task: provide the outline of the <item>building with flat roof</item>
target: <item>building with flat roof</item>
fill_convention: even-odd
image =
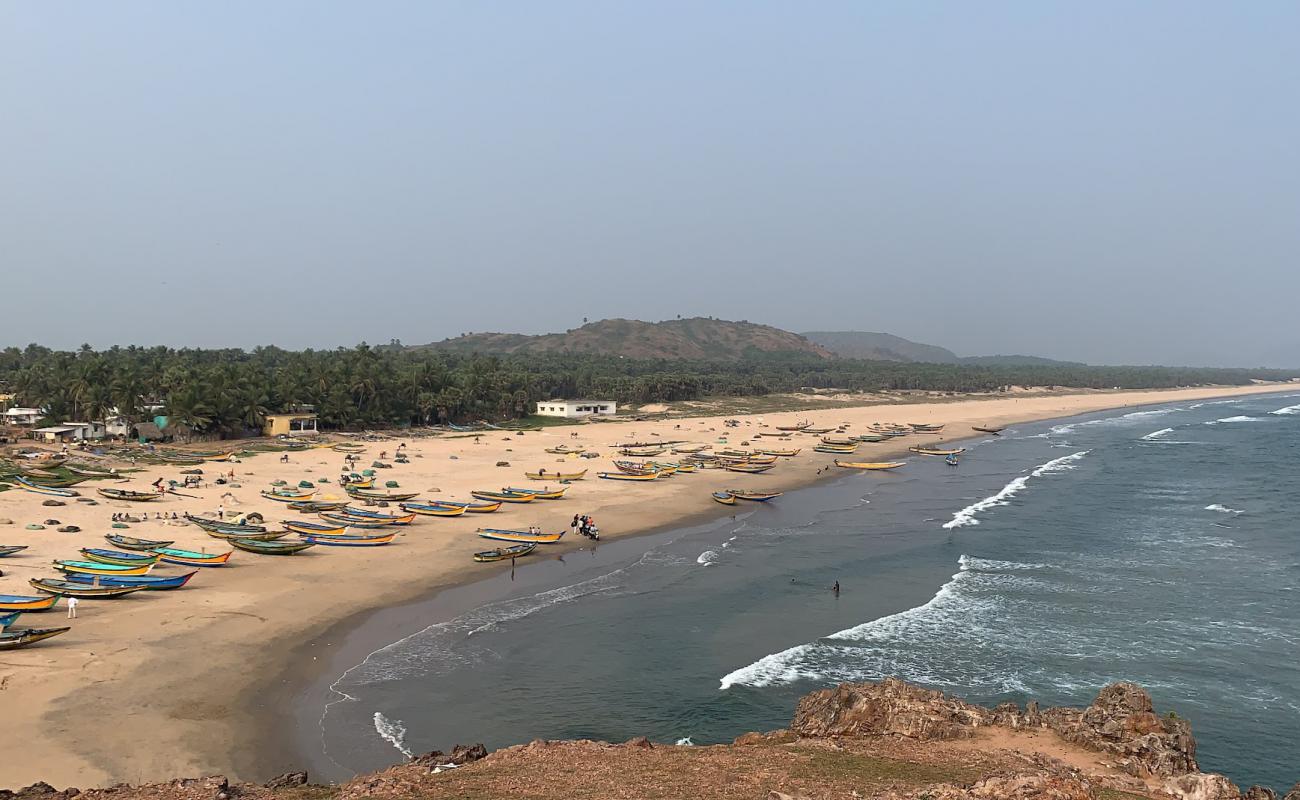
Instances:
[[[313,412],[297,412],[293,413],[266,414],[264,420],[263,434],[268,437],[314,435],[318,434],[317,421],[317,414]]]
[[[596,415],[603,416],[616,414],[616,403],[612,401],[580,400],[550,400],[537,402],[537,415],[570,418],[577,418]]]
[[[24,426],[31,426],[37,424],[43,415],[40,409],[32,408],[16,407],[7,409],[3,412],[1,424]]]

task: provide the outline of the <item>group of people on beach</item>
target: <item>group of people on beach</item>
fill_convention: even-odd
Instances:
[[[599,530],[594,521],[589,515],[575,515],[571,523],[570,529],[573,534],[577,535],[581,535],[595,541],[599,540]]]

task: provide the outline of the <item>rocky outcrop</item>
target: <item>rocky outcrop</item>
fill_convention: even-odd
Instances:
[[[1162,717],[1155,714],[1150,695],[1142,688],[1130,683],[1117,683],[1105,687],[1092,704],[1081,712],[1071,709],[1050,709],[1044,716],[1046,725],[1067,740],[1087,748],[1117,756],[1117,766],[1128,774],[1141,777],[1169,777],[1200,771],[1195,756],[1196,747],[1189,722],[1172,714]]]
[[[790,729],[801,736],[818,737],[898,735],[923,740],[942,740],[968,738],[981,726],[993,724],[993,712],[944,695],[939,691],[927,690],[892,678],[876,683],[843,684],[835,688],[813,692],[800,700]]]

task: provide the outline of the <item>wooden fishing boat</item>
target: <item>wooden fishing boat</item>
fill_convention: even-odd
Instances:
[[[807,434],[816,435],[826,434],[831,432],[836,429],[830,427],[822,428],[810,428],[804,428],[802,432]]]
[[[965,452],[965,448],[948,449],[934,448],[929,448],[921,446],[913,446],[908,448],[911,452],[929,456],[941,456],[956,455]]]
[[[341,443],[333,445],[332,449],[339,452],[346,452],[357,453],[362,452],[367,448],[363,445],[352,443]]]
[[[0,547],[0,557],[5,557],[21,551],[27,549],[28,546],[24,545],[5,545]]]
[[[858,439],[855,437],[840,437],[822,436],[820,440],[824,445],[839,446],[856,446]]]
[[[812,423],[808,421],[804,421],[792,426],[775,426],[778,431],[798,432],[806,429],[811,426]]]
[[[318,513],[322,511],[332,511],[341,509],[345,507],[351,502],[350,500],[328,501],[309,500],[305,501],[289,503],[288,507],[292,510],[308,513]]]
[[[260,541],[272,541],[280,539],[288,535],[289,531],[274,531],[252,532],[222,529],[206,530],[205,533],[211,537],[227,541],[232,541],[236,539],[244,539]]]
[[[0,611],[40,612],[50,610],[57,602],[58,596],[51,597],[47,595],[35,596],[12,595],[0,594]]]
[[[108,499],[138,502],[145,502],[158,500],[163,494],[156,491],[144,492],[126,489],[110,488],[97,488],[96,491],[102,496]]]
[[[33,493],[58,497],[78,497],[79,493],[74,490],[50,486],[36,484],[21,476],[18,476],[13,478],[20,488]]]
[[[57,627],[59,628],[35,629],[26,629],[10,632],[0,633],[0,652],[19,649],[69,631],[71,627]]]
[[[944,424],[934,425],[922,423],[909,423],[909,426],[915,431],[941,431],[945,426]]]
[[[531,502],[536,499],[536,496],[529,494],[523,495],[506,492],[496,492],[475,490],[470,493],[475,498],[487,501],[513,503],[524,503]]]
[[[489,502],[467,503],[448,501],[431,501],[430,505],[451,506],[463,506],[468,513],[491,513],[497,511],[503,504],[499,501]]]
[[[204,455],[200,457],[205,461],[220,462],[230,461],[235,455],[232,451],[213,455]]]
[[[333,524],[327,525],[309,522],[293,520],[284,520],[283,524],[287,532],[311,535],[342,535],[346,533],[348,526],[341,524]],[[240,537],[244,539],[253,537]]]
[[[547,544],[559,542],[565,534],[564,530],[551,534],[502,529],[480,528],[477,532],[480,537],[489,539],[524,543]]]
[[[105,586],[137,586],[147,590],[156,591],[177,589],[187,584],[192,577],[197,574],[198,570],[192,570],[188,572],[172,576],[157,576],[153,575],[137,576],[105,576],[70,573],[65,574],[64,579],[69,582]]]
[[[98,563],[121,566],[132,566],[151,565],[157,562],[158,556],[152,553],[136,553],[94,548],[81,548],[80,553],[88,560]]]
[[[396,514],[387,514],[349,506],[337,512],[338,516],[358,518],[364,521],[381,521],[393,525],[408,525],[414,522],[416,514],[412,513]]]
[[[205,530],[241,531],[250,533],[265,532],[267,527],[259,525],[239,524],[233,522],[196,517],[186,514],[185,519],[190,522]]]
[[[857,447],[844,447],[826,446],[817,446],[812,449],[816,452],[830,454],[837,454],[841,455],[848,454],[852,454],[856,452]]]
[[[757,435],[761,437],[790,438],[794,432],[791,431],[778,431],[774,432],[768,431],[760,431]]]
[[[638,475],[652,474],[664,471],[655,466],[652,462],[633,462],[629,461],[615,460],[613,465],[621,472]]]
[[[474,560],[478,562],[491,562],[511,559],[527,555],[533,552],[537,547],[537,543],[526,543],[475,553]]]
[[[533,495],[539,499],[552,500],[561,499],[564,495],[568,487],[561,487],[558,489],[552,489],[549,487],[539,490],[516,487],[506,487],[505,491],[512,494],[529,495]]]
[[[267,555],[292,555],[314,546],[315,542],[307,541],[294,542],[257,540],[251,539],[233,539],[229,542],[236,548],[250,552]]]
[[[797,448],[793,449],[761,449],[757,452],[771,456],[788,458],[796,456],[801,452],[801,448]]]
[[[884,434],[861,434],[856,437],[856,441],[866,443],[876,443],[885,441],[892,437]]]
[[[841,461],[835,458],[834,462],[836,466],[844,468],[867,470],[889,470],[898,468],[905,465],[905,462],[861,462]]]
[[[151,551],[157,548],[171,546],[175,542],[168,540],[149,540],[115,534],[106,534],[104,538],[112,544],[123,549],[141,551]]]
[[[676,464],[671,467],[674,473],[674,474],[681,473],[694,473],[698,468],[696,464],[688,463],[684,463],[680,464]]]
[[[364,547],[385,545],[391,543],[397,533],[393,532],[388,534],[369,535],[322,536],[308,535],[300,535],[304,541],[309,543],[330,546]]]
[[[724,491],[714,491],[711,496],[717,502],[727,505],[733,505],[737,502],[735,496],[728,492]]]
[[[96,575],[143,575],[148,573],[156,561],[151,561],[145,564],[133,565],[110,564],[93,561],[67,560],[55,560],[53,563],[56,569],[62,572],[72,572]]]
[[[61,478],[57,473],[42,469],[32,469],[22,469],[21,472],[27,478],[39,480],[43,479],[52,480],[58,480]]]
[[[349,495],[354,498],[398,502],[409,500],[417,496],[420,492],[406,492],[387,490],[362,490],[345,487]]]
[[[661,447],[648,449],[636,448],[623,448],[618,450],[618,454],[630,457],[653,457],[667,452],[667,448]]]
[[[461,516],[467,511],[467,505],[454,505],[438,503],[429,503],[427,504],[400,504],[399,508],[405,512],[426,516],[448,517]]]
[[[12,611],[14,612],[0,613],[0,630],[3,630],[13,625],[23,612],[18,611]]]
[[[673,454],[697,454],[709,448],[709,445],[703,445],[678,446],[670,449]]]
[[[768,471],[774,467],[769,464],[729,464],[724,467],[728,471],[751,474],[756,474]]]
[[[585,477],[588,470],[585,469],[579,472],[569,473],[540,471],[536,472],[524,472],[527,478],[533,480],[576,481],[581,480]]]
[[[561,445],[551,448],[546,448],[545,452],[553,454],[559,454],[563,455],[572,454],[579,454],[585,452],[587,448],[572,448],[565,445]]]
[[[97,585],[57,579],[31,578],[28,583],[38,590],[58,596],[64,596],[75,597],[79,599],[109,599],[121,597],[145,589],[141,586],[117,586]]]
[[[337,526],[343,526],[361,529],[374,529],[388,527],[392,524],[383,520],[366,518],[331,512],[321,512],[320,518]],[[332,535],[346,535],[344,534],[333,534],[321,531],[313,531],[305,535],[327,536]]]
[[[1005,426],[1000,426],[996,427],[990,426],[971,426],[974,431],[986,433],[994,435],[998,435],[1005,430]]]
[[[159,554],[161,562],[185,566],[208,567],[219,567],[225,565],[233,554],[233,550],[218,554],[211,554],[167,547],[154,550]]]
[[[344,489],[373,489],[376,480],[373,476],[366,478],[353,478],[344,483]]]
[[[760,454],[751,454],[747,460],[747,463],[752,464],[775,464],[777,460],[776,455]]]
[[[75,475],[90,478],[106,478],[117,477],[116,473],[91,470],[80,468],[73,466],[67,466],[66,469]]]
[[[613,472],[598,472],[597,477],[601,479],[611,480],[634,481],[652,481],[659,477],[658,473],[635,473]]]
[[[294,503],[309,500],[316,494],[316,490],[306,491],[301,491],[281,489],[273,489],[260,491],[261,496],[269,500],[286,503]]]
[[[727,489],[726,492],[738,499],[757,502],[765,502],[771,499],[781,496],[783,493],[779,491],[770,491],[766,492],[753,490],[733,489]]]

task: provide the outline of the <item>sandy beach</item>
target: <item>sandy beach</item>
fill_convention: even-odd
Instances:
[[[236,552],[227,567],[202,570],[183,590],[140,593],[116,601],[82,601],[72,631],[48,642],[4,655],[0,663],[0,747],[10,756],[0,763],[0,787],[16,787],[42,779],[56,786],[91,786],[217,773],[253,780],[269,776],[245,773],[270,732],[260,723],[250,699],[276,692],[269,679],[295,669],[310,672],[309,644],[341,619],[490,575],[503,565],[475,564],[470,555],[491,546],[473,533],[478,526],[559,530],[578,512],[594,516],[605,538],[629,536],[704,513],[732,513],[710,500],[710,492],[726,487],[790,490],[813,482],[835,456],[811,452],[815,436],[763,441],[762,446],[804,448],[766,474],[748,475],[712,470],[645,483],[597,480],[596,472],[610,469],[618,442],[673,440],[735,448],[767,427],[808,419],[820,427],[848,425],[848,433],[863,432],[871,421],[945,424],[944,439],[971,438],[971,425],[998,426],[1131,406],[1296,390],[1295,384],[1154,391],[1062,393],[841,408],[740,417],[740,428],[727,428],[720,417],[614,422],[525,432],[486,431],[479,439],[457,435],[366,443],[363,466],[406,440],[410,462],[378,473],[429,499],[470,500],[470,490],[544,484],[526,480],[524,470],[588,470],[586,479],[572,484],[563,500],[504,506],[496,514],[418,519],[386,547],[359,549],[318,547],[287,559]],[[337,478],[344,456],[329,449],[292,452],[286,464],[271,452],[231,464],[204,464],[205,479],[234,470],[240,488],[212,485],[146,504],[107,501],[44,508],[46,497],[19,490],[0,492],[1,544],[27,545],[29,549],[0,561],[0,594],[33,594],[28,578],[51,575],[50,559],[78,557],[78,547],[104,547],[113,512],[213,515],[224,494],[227,511],[260,512],[271,522],[303,516],[259,495],[272,482]],[[229,548],[192,525],[149,520],[120,532],[143,538],[176,540],[178,547],[219,552]],[[155,478],[179,479],[179,467],[148,467],[121,483],[92,481],[76,488],[94,498],[96,486],[146,489]],[[938,437],[914,436],[891,442],[861,445],[854,459],[882,459]],[[65,625],[62,601],[54,612],[24,615],[20,626]],[[600,452],[600,459],[573,459],[543,452],[562,443]],[[80,533],[25,530],[24,525],[49,519],[81,527]],[[321,495],[341,493],[333,482]],[[567,541],[553,549],[584,545]]]

